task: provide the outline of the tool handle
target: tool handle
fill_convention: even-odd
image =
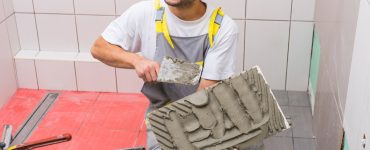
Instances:
[[[22,144],[16,146],[13,150],[27,150],[36,148],[50,145],[65,142],[70,141],[72,138],[71,134],[62,134],[64,135],[60,135],[53,137],[48,138],[35,141],[29,142]]]

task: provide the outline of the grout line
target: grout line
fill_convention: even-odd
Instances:
[[[291,22],[292,16],[293,4],[293,0],[291,0],[291,4],[290,17],[289,24],[288,39],[288,43],[287,58],[286,66],[285,81],[285,90],[287,90],[288,77],[289,57],[290,50],[291,34],[292,20]],[[289,98],[288,101],[289,103]]]
[[[73,14],[75,23],[75,30],[76,38],[77,42],[76,40],[77,44],[77,49],[80,54],[81,51],[79,39],[78,30],[77,19],[77,15],[75,14],[76,10],[75,5],[75,0],[73,0],[74,16]],[[76,75],[76,79],[77,81],[77,77]]]
[[[40,14],[57,15],[76,15],[93,16],[109,16],[118,17],[121,15],[117,14],[87,14],[81,13],[77,14],[63,13],[50,13],[40,12],[36,13],[24,12],[16,12],[14,13],[23,14]],[[284,21],[301,22],[313,22],[315,21],[309,20],[292,20],[270,19],[254,19],[238,18],[232,18],[232,20],[245,20],[262,21]]]
[[[37,90],[38,89],[40,89],[38,75],[36,63],[36,60],[33,60],[35,73],[36,77]]]
[[[5,23],[14,13],[15,15],[14,11],[13,13],[6,17],[1,21],[0,20],[0,24]]]
[[[313,55],[314,44],[315,28],[315,24],[313,24],[312,36],[311,47],[311,53],[309,61],[309,65],[308,78],[308,82],[307,80],[308,84],[306,85],[309,85],[310,84],[311,72],[312,59]],[[310,94],[309,90],[309,86],[307,86],[307,90]],[[310,97],[314,95],[309,95],[309,97]],[[311,102],[310,100],[310,104],[311,106]]]
[[[243,42],[243,62],[242,67],[243,65],[242,71],[245,70],[246,65],[245,67],[246,52],[246,26],[247,22],[248,21],[244,20],[244,30],[243,35],[244,33],[244,37],[243,41],[239,41],[239,42]],[[244,16],[245,14],[244,18],[246,18],[247,12],[247,1],[245,1],[245,12]]]
[[[41,51],[41,48],[40,39],[38,26],[36,16],[34,4],[34,0],[32,0],[32,2],[34,13],[33,12],[34,17],[34,21],[36,29],[37,37],[38,47],[38,51]]]
[[[14,74],[16,81],[16,85],[18,89],[19,86],[18,73],[16,65],[16,62],[14,58],[15,55],[13,53],[13,49],[11,40],[9,31],[8,24],[5,22],[4,21],[5,26],[4,24],[5,28],[5,31],[7,35],[5,36],[7,36],[10,49],[9,48],[11,58],[12,58],[14,73]],[[5,20],[9,19],[7,18],[9,17],[13,15],[8,16]]]
[[[20,49],[19,48],[18,53],[21,49],[22,51],[22,46],[19,34],[18,25],[17,20],[16,13],[14,13],[15,25],[17,33],[16,35],[18,40],[18,42]]]
[[[293,135],[292,138],[292,144],[293,148],[292,146],[293,150],[295,150],[295,144],[294,139],[295,139]],[[293,132],[293,130],[291,131]],[[293,134],[294,133],[292,133],[292,134]]]
[[[78,83],[77,78],[77,72],[76,65],[76,61],[73,61],[74,67],[75,83],[76,87],[76,91],[79,91]]]
[[[317,138],[304,137],[292,137],[295,139],[311,139],[315,140]]]
[[[114,0],[114,4],[115,14],[113,15],[117,15],[117,4],[116,0]]]
[[[55,15],[78,15],[93,16],[117,16],[115,15],[100,14],[85,14],[81,13],[77,14],[73,13],[75,14],[67,13],[36,13],[22,12],[17,12],[15,13],[24,14],[40,14]]]
[[[115,69],[115,79],[116,83],[115,81],[116,85],[116,91],[118,94],[119,89],[118,91],[118,83],[117,72],[117,68],[113,68]]]

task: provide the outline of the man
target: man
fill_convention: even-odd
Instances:
[[[151,103],[148,112],[161,107],[170,101],[174,101],[180,99],[197,91],[229,77],[234,74],[235,57],[238,33],[237,27],[233,20],[222,12],[220,9],[210,6],[200,0],[151,0],[140,2],[134,5],[109,25],[101,36],[96,41],[91,51],[92,55],[97,59],[110,66],[129,69],[135,69],[138,76],[143,79],[145,83],[142,89],[143,94],[147,96]],[[160,63],[165,56],[175,57],[189,62],[203,64],[201,79],[198,85],[193,86],[165,83],[156,83],[157,77],[160,67]],[[148,143],[147,148],[152,149],[159,149],[153,136],[152,133],[148,132]]]

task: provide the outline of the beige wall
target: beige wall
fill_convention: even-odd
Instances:
[[[316,0],[316,7],[315,16],[316,30],[319,34],[321,45],[321,52],[320,67],[318,83],[318,88],[314,113],[314,131],[317,138],[317,146],[318,150],[340,149],[340,143],[342,126],[349,78],[356,27],[358,12],[359,0]]]

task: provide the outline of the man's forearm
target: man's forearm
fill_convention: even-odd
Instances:
[[[93,46],[91,50],[93,57],[110,66],[119,68],[134,69],[134,64],[138,61],[144,58],[135,53],[128,52],[120,47],[109,43],[106,41],[100,36],[96,41]]]

